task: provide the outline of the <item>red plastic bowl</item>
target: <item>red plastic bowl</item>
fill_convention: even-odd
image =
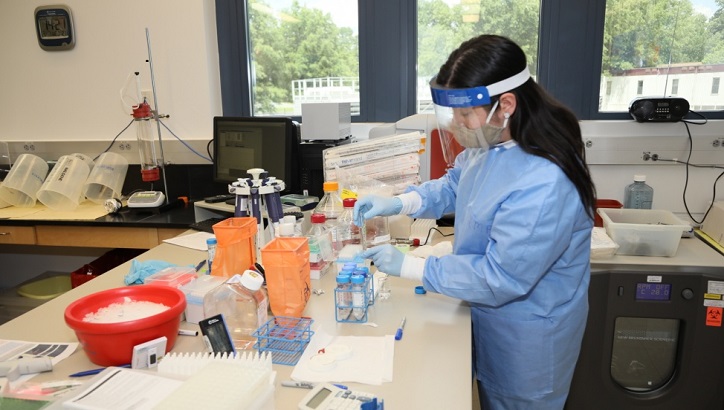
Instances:
[[[81,345],[91,361],[100,366],[117,366],[131,363],[133,346],[164,336],[167,338],[166,352],[170,351],[176,340],[181,319],[186,306],[185,294],[176,288],[163,286],[137,285],[106,290],[85,296],[68,305],[64,315],[67,325],[74,330]],[[115,323],[103,323],[83,322],[84,317],[114,303],[124,303],[126,297],[133,301],[145,301],[163,304],[171,308],[160,313],[140,319]]]

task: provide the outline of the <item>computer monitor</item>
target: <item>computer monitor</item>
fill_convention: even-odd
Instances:
[[[299,124],[288,117],[221,117],[214,117],[213,132],[213,148],[214,152],[213,171],[214,181],[226,184],[237,181],[238,178],[248,177],[247,170],[254,168],[261,168],[268,171],[268,175],[284,181],[286,188],[282,194],[299,193],[299,161],[298,157],[300,140]]]

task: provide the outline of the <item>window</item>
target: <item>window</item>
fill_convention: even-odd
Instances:
[[[642,80],[638,80],[637,84],[637,88],[636,95],[642,95],[643,93],[643,89],[644,81]]]
[[[351,102],[353,114],[359,114],[359,61],[357,0],[320,0],[307,2],[283,0],[249,0],[249,38],[252,69],[251,73],[252,115],[301,115],[301,105],[305,103],[324,102]]]
[[[351,15],[357,12],[358,30],[338,21],[333,10],[336,0],[215,0],[222,96],[224,115],[249,115],[253,113],[286,113],[296,116],[293,81],[324,78],[318,83],[298,83],[298,95],[308,96],[303,91],[351,87],[358,98],[359,113],[352,121],[391,122],[426,109],[427,83],[450,53],[464,38],[483,33],[505,34],[523,46],[530,60],[531,71],[540,85],[573,110],[580,119],[630,119],[627,110],[631,99],[637,95],[663,95],[676,82],[676,94],[690,101],[692,109],[705,111],[708,118],[724,119],[721,101],[709,91],[709,85],[724,72],[724,4],[719,0],[640,0],[634,8],[625,0],[342,0],[345,12]],[[335,26],[338,31],[330,32],[329,43],[346,39],[342,44],[356,49],[357,61],[352,58],[338,70],[320,73],[301,66],[325,62],[328,57],[321,45],[312,51],[318,56],[301,64],[295,55],[293,62],[285,60],[291,46],[302,48],[301,38],[281,36],[264,43],[263,17],[274,28],[291,25],[283,22],[281,12],[289,14],[308,12]],[[295,76],[271,79],[270,74],[280,72],[275,65],[296,66]],[[330,81],[336,79],[359,78],[356,84]],[[347,38],[339,34],[350,29]],[[646,83],[639,90],[639,81]]]
[[[718,95],[719,91],[720,78],[718,77],[716,77],[712,79],[711,95]]]
[[[429,84],[429,80],[434,76],[453,50],[464,41],[480,33],[491,33],[507,36],[520,45],[529,57],[529,68],[534,77],[537,71],[538,43],[538,31],[540,16],[540,0],[418,0],[417,23],[418,38],[417,73],[417,112],[433,112]]]
[[[606,7],[601,72],[602,81],[612,81],[614,92],[601,90],[601,112],[619,112],[630,103],[631,97],[626,92],[630,84],[638,84],[637,95],[666,96],[667,83],[671,83],[671,93],[687,99],[692,106],[700,106],[707,103],[709,95],[706,85],[713,74],[724,73],[724,16],[721,9],[721,0],[637,0],[635,8],[628,0],[606,0]],[[646,81],[646,88],[642,89],[642,82]]]

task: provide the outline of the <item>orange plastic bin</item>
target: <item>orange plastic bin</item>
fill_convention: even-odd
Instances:
[[[594,225],[596,227],[603,227],[603,221],[601,217],[596,210],[599,208],[613,208],[618,209],[623,208],[623,204],[616,200],[610,199],[597,199],[596,204],[596,208],[594,211],[595,216]]]

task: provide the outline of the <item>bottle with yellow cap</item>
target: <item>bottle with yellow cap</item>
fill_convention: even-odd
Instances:
[[[343,211],[343,203],[338,191],[339,191],[339,186],[337,181],[328,181],[323,184],[324,195],[314,210],[314,213],[319,213],[325,215],[326,220],[325,224],[327,228],[331,233],[332,237],[333,247],[336,255],[341,248],[342,244],[338,232],[338,224],[337,219]]]

